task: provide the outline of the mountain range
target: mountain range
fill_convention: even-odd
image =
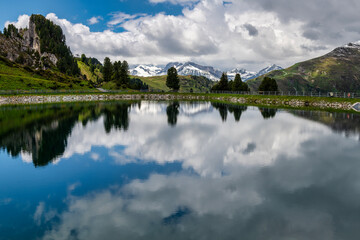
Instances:
[[[191,62],[179,63],[181,62],[171,62],[164,67],[153,65],[137,65],[130,69],[130,74],[136,76],[147,77],[167,75],[167,70],[172,67],[175,67],[177,70],[179,75],[188,76],[188,75],[199,76],[203,76],[213,81],[217,81],[220,79],[223,72],[211,66],[205,66],[201,65]],[[245,81],[256,78],[262,75],[270,72],[276,70],[282,69],[281,67],[274,64],[263,69],[258,72],[252,72],[245,69],[234,69],[227,72],[228,78],[232,81],[235,77],[235,75],[239,73],[241,76],[243,81]]]
[[[249,81],[248,82],[249,87],[254,90],[258,88],[263,78],[267,76],[275,79],[281,91],[321,91],[356,92],[360,90],[360,40],[337,48],[325,55],[296,64],[286,69],[276,70],[258,77]]]
[[[97,82],[101,87],[111,89],[116,87],[114,81],[102,83],[102,64],[97,64],[96,69],[92,69],[79,58],[75,58],[66,44],[64,35],[61,28],[40,15],[31,15],[28,29],[17,29],[14,25],[9,25],[4,33],[0,33],[0,90],[35,89],[89,89],[94,88],[93,82]],[[247,81],[249,87],[253,90],[257,90],[263,78],[267,76],[276,79],[280,91],[319,91],[360,92],[360,40],[339,47],[325,55],[296,64],[286,69],[273,65],[263,69],[256,73],[241,69],[235,69],[227,72],[229,79],[233,79],[237,73],[241,74],[243,80]],[[145,65],[138,65],[131,69],[131,73],[144,82],[152,89],[167,91],[166,82],[167,70],[171,67],[176,67],[180,76],[181,91],[188,91],[201,92],[208,91],[214,83],[210,80],[218,81],[223,72],[211,66],[204,66],[191,62],[180,63],[172,62],[165,66]]]

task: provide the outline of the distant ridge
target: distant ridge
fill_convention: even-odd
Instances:
[[[187,62],[183,63],[179,62],[170,62],[164,67],[157,66],[153,65],[138,65],[130,69],[130,74],[136,76],[148,77],[155,76],[161,76],[167,74],[167,70],[171,67],[175,67],[177,70],[179,75],[187,76],[188,75],[199,76],[203,76],[213,81],[218,81],[220,78],[223,72],[211,66],[205,66],[192,62]],[[244,69],[234,69],[227,72],[229,80],[233,80],[236,74],[240,74],[243,81],[246,81],[267,73],[271,71],[276,70],[282,69],[281,67],[274,64],[263,69],[258,72],[251,72]]]
[[[264,76],[272,77],[276,80],[281,91],[317,91],[350,92],[360,92],[360,41],[357,41],[341,46],[326,54],[320,57],[298,63],[286,69],[272,71],[247,82],[251,89],[256,90],[260,84]]]

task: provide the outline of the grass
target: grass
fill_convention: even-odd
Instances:
[[[21,66],[6,59],[0,56],[0,90],[34,90],[57,89],[73,89],[77,90],[84,89],[90,89],[92,88],[87,81],[82,80],[77,78],[70,77],[64,74],[57,71],[51,70],[34,70],[30,68]]]
[[[210,90],[214,83],[213,82],[202,77],[186,76],[179,76],[180,84],[180,92],[190,92],[191,88],[195,93],[199,93],[203,92],[204,93]],[[171,90],[166,86],[166,81],[167,75],[162,75],[164,76],[143,77],[135,76],[131,76],[131,78],[137,78],[139,79],[148,85],[150,90],[162,91],[167,92]],[[105,83],[102,88],[109,89],[116,89],[116,87],[115,83],[111,82],[109,83]]]
[[[100,69],[95,69],[94,74],[91,72],[90,67],[81,61],[77,60],[78,66],[82,75],[85,75],[88,80],[92,82],[96,83],[98,79],[102,79],[103,78],[102,73],[98,70]]]
[[[146,77],[139,77],[137,76],[135,77],[140,79],[149,86],[149,88],[153,90],[157,90],[166,91],[166,92],[170,90],[166,85],[166,80],[167,76],[166,75],[162,76]]]

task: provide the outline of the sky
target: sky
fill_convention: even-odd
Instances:
[[[223,70],[229,70],[235,68],[245,68],[252,71],[257,71],[270,64],[277,64],[283,67],[288,67],[297,62],[320,56],[342,45],[360,40],[360,0],[301,0],[230,0],[226,1],[220,0],[105,0],[101,1],[89,0],[68,0],[56,1],[40,0],[26,1],[15,0],[0,4],[0,25],[5,26],[12,22],[18,27],[27,27],[30,14],[41,14],[62,27],[69,46],[74,54],[84,53],[88,56],[95,57],[101,61],[107,56],[113,60],[127,60],[130,65],[141,64],[163,65],[175,61],[179,62],[190,61],[205,65],[210,65]]]

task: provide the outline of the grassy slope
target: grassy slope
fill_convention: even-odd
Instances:
[[[102,73],[98,70],[100,69],[95,69],[94,75],[90,70],[90,67],[84,63],[80,61],[77,61],[79,69],[80,69],[82,75],[86,75],[87,79],[93,82],[97,82],[97,78],[100,79],[102,79]]]
[[[274,71],[258,78],[247,81],[252,90],[256,90],[260,84],[265,75],[276,79],[281,91],[310,91],[319,89],[323,91],[352,91],[356,92],[360,91],[360,54],[355,50],[350,49],[348,53],[338,57],[336,50],[324,56],[295,64],[287,69]]]
[[[180,82],[180,92],[190,92],[191,87],[192,88],[194,92],[204,92],[209,91],[209,90],[213,84],[213,82],[209,80],[202,78],[193,79],[191,76],[179,76]],[[130,76],[133,78],[138,78],[148,85],[151,90],[159,90],[164,91],[166,92],[170,90],[166,85],[166,80],[167,76],[165,75],[163,76],[146,77]],[[106,89],[114,89],[116,88],[116,84],[112,82],[108,82],[110,83],[105,83],[102,87]]]
[[[40,89],[50,89],[55,87],[56,85],[58,89],[89,89],[87,81],[84,81],[67,76],[59,72],[51,70],[43,71],[35,71],[29,68],[25,68],[20,65],[13,63],[2,57],[0,57],[0,90],[15,90],[19,89],[23,90]]]

